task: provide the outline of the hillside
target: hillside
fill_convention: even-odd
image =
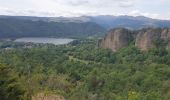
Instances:
[[[66,23],[71,22],[78,23],[93,22],[107,29],[115,28],[119,27],[123,27],[133,29],[139,29],[149,27],[162,27],[160,28],[170,27],[170,20],[166,20],[154,19],[143,16],[135,16],[137,17],[131,16],[120,16],[104,15],[101,15],[97,16],[89,16],[71,17],[43,17],[25,16],[0,16],[0,19],[5,18],[13,19],[26,20],[36,21],[53,22],[62,22]]]
[[[93,36],[98,35],[98,36],[102,35],[105,31],[105,28],[104,28],[97,24],[93,22],[83,22],[85,23],[79,22],[55,22],[39,21],[25,20],[13,18],[0,18],[0,37],[3,38],[8,38],[25,37],[51,37],[49,36],[58,37],[82,37]]]
[[[142,16],[132,17],[134,16],[114,16],[105,15],[101,16],[91,16],[71,17],[44,17],[24,16],[0,16],[0,36],[1,38],[22,37],[45,37],[43,36],[50,37],[50,36],[57,37],[76,37],[81,38],[79,37],[96,36],[103,36],[107,29],[108,30],[114,28],[122,27],[135,30],[148,27],[157,27],[166,28],[170,27],[170,21],[168,20],[163,20],[153,19]]]
[[[170,20],[164,20],[154,19],[142,16],[135,16],[137,17],[129,16],[112,16],[102,15],[104,16],[99,16],[89,17],[91,21],[96,23],[108,29],[114,28],[121,27],[132,29],[139,29],[149,27],[162,27],[160,28],[170,27]]]

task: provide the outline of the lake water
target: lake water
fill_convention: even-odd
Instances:
[[[36,38],[32,37],[30,38],[19,38],[14,41],[17,42],[21,42],[30,43],[28,42],[35,43],[44,43],[44,44],[48,43],[52,44],[57,45],[67,44],[73,41],[74,41],[74,39],[64,38],[41,38],[37,37],[39,38],[35,37]]]

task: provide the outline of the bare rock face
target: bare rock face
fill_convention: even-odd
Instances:
[[[163,29],[161,34],[161,38],[166,40],[170,39],[170,29]]]
[[[117,50],[123,47],[129,46],[128,45],[129,41],[131,36],[130,31],[126,29],[122,29],[120,28],[118,29],[114,29],[109,31],[107,35],[106,35],[104,39],[100,40],[98,44],[100,46],[98,47],[104,48],[108,48],[115,52]]]
[[[154,41],[160,37],[161,35],[161,30],[159,29],[147,29],[145,30],[139,31],[137,34],[135,42],[135,46],[139,48],[140,50],[145,51],[153,47],[154,45]]]
[[[169,49],[170,47],[170,29],[164,29],[161,34],[161,39],[163,39],[166,43],[167,41],[167,49]]]
[[[144,29],[136,31],[130,31],[126,29],[119,28],[117,29],[113,29],[109,31],[105,38],[100,40],[98,44],[98,46],[102,48],[106,48],[110,49],[114,52],[121,48],[126,47],[128,46],[129,42],[130,42],[134,41],[135,43],[134,45],[138,48],[143,51],[145,51],[149,49],[154,47],[155,45],[155,41],[162,39],[166,44],[167,49],[170,49],[170,29],[151,28]]]

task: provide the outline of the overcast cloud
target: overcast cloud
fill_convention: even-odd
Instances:
[[[145,16],[153,18],[166,19],[170,19],[170,12],[169,14],[170,8],[170,0],[0,0],[0,14],[3,15],[32,16],[63,16],[70,17],[74,16],[91,15],[122,15],[141,16]]]

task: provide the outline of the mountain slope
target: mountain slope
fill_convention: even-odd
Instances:
[[[27,20],[36,21],[54,22],[62,22],[66,23],[69,22],[82,23],[89,22],[93,22],[100,25],[105,28],[108,29],[120,27],[123,27],[133,29],[139,29],[147,27],[159,27],[163,28],[166,27],[170,27],[170,20],[162,20],[154,19],[142,16],[135,16],[137,17],[129,16],[117,16],[105,15],[101,15],[99,16],[88,16],[72,17],[42,17],[26,16],[0,16],[0,19],[8,18],[13,19]]]
[[[100,35],[104,33],[105,31],[105,29],[99,25],[93,22],[82,22],[84,23],[78,22],[65,22],[67,23],[61,22],[56,22],[38,21],[26,20],[11,18],[0,18],[0,36],[1,38],[18,37],[42,37],[47,36],[64,37],[82,37],[87,36]]]
[[[161,20],[149,18],[142,16],[132,17],[134,16],[118,16],[103,15],[99,16],[91,16],[71,17],[44,17],[24,16],[0,16],[0,36],[1,38],[6,37],[18,37],[43,36],[48,36],[67,37],[80,37],[98,35],[98,36],[103,35],[106,31],[107,30],[114,28],[119,28],[121,27],[136,30],[143,28],[149,27],[153,27],[170,28],[170,20]]]
[[[91,21],[96,23],[108,29],[120,27],[128,28],[133,29],[139,29],[149,27],[159,27],[163,28],[166,27],[170,27],[170,20],[161,20],[149,18],[142,16],[132,17],[134,16],[95,16],[93,17],[89,17]]]

